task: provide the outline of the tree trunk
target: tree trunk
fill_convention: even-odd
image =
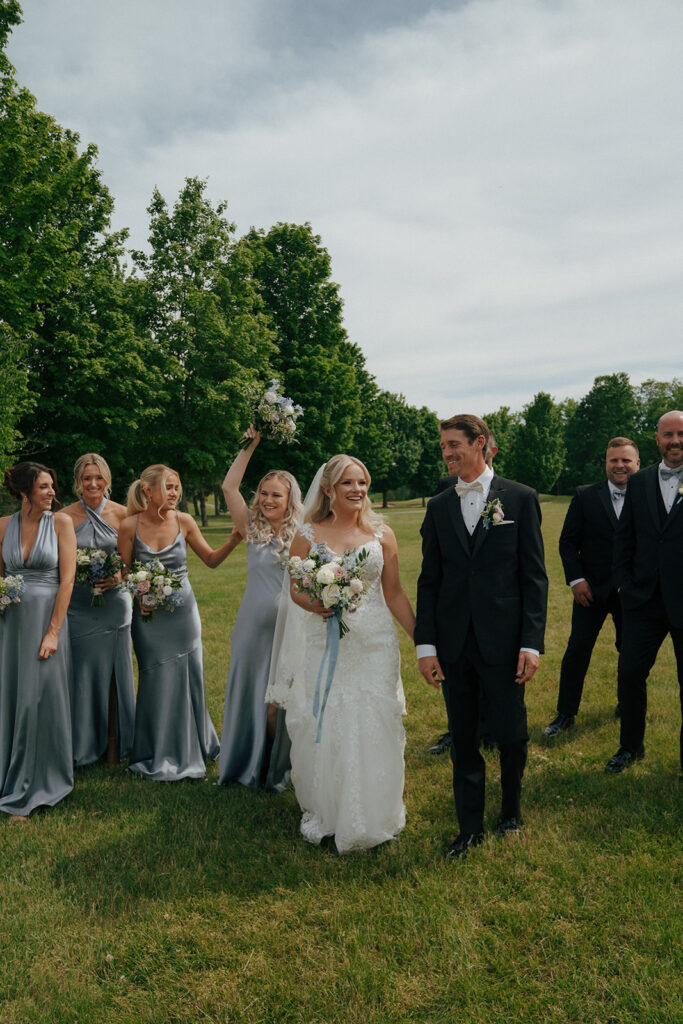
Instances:
[[[199,508],[197,492],[195,491],[192,498],[194,507],[194,513],[196,519],[199,516],[200,512]]]
[[[388,508],[388,492],[384,490],[382,497],[382,508],[384,509]]]
[[[426,506],[426,499],[424,495],[423,494],[421,501],[422,499],[422,508],[425,508]]]
[[[205,529],[208,525],[208,520],[206,508],[206,503],[204,491],[203,486],[199,493],[200,499],[201,517],[202,525]]]

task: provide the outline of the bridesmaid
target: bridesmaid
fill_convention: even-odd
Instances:
[[[248,575],[246,587],[233,630],[219,765],[219,784],[236,781],[246,786],[283,790],[289,782],[289,742],[282,709],[266,706],[265,697],[278,605],[282,591],[284,566],[302,509],[299,486],[291,474],[284,471],[271,471],[260,481],[249,512],[239,489],[249,461],[260,440],[260,434],[251,426],[243,436],[253,439],[248,448],[237,455],[225,478],[222,488],[233,522],[248,544]]]
[[[187,576],[187,543],[210,569],[219,566],[242,539],[235,531],[224,545],[214,551],[208,544],[191,515],[175,511],[182,492],[178,473],[163,465],[154,465],[146,468],[128,490],[127,515],[119,529],[119,550],[125,563],[148,562],[155,558],[182,577],[182,603],[172,613],[160,611],[148,622],[143,621],[143,613],[136,602],[133,613],[132,634],[139,672],[134,738],[129,767],[132,772],[157,780],[168,781],[202,777],[206,774],[205,760],[218,756],[219,742],[206,706],[204,689],[201,624],[195,598]]]
[[[129,593],[116,587],[120,580],[119,576],[101,581],[104,605],[93,606],[90,586],[75,584],[68,612],[73,668],[72,728],[75,766],[89,765],[105,755],[107,764],[116,764],[127,754],[132,744],[135,712],[135,694],[131,647],[132,604]],[[118,529],[127,513],[125,507],[109,500],[112,480],[108,464],[100,455],[89,453],[79,457],[74,467],[74,491],[81,499],[63,510],[73,520],[78,547],[98,548],[110,553],[117,550]]]
[[[22,505],[14,515],[0,519],[0,575],[22,575],[26,586],[19,605],[11,605],[0,619],[0,810],[19,820],[26,820],[36,807],[58,803],[73,790],[73,765],[70,709],[71,667],[68,626],[65,620],[74,580],[76,541],[71,518],[52,509],[61,507],[56,499],[56,473],[35,462],[23,462],[5,471],[4,486]]]

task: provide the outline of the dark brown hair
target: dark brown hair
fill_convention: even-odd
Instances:
[[[30,500],[30,496],[38,476],[44,472],[50,475],[55,489],[55,497],[53,501],[53,512],[62,507],[56,495],[58,488],[57,475],[54,469],[32,461],[25,461],[7,469],[4,476],[3,487],[20,502],[24,495]]]
[[[462,431],[467,437],[470,444],[474,443],[478,436],[483,436],[485,442],[484,449],[488,448],[490,444],[490,430],[481,418],[471,414],[457,414],[452,417],[439,423],[441,431],[456,429]]]

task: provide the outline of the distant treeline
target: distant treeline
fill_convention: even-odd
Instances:
[[[149,246],[146,252],[127,249],[127,232],[110,230],[113,200],[96,167],[97,150],[38,110],[33,96],[19,85],[5,52],[9,32],[22,21],[19,3],[7,0],[0,11],[0,465],[31,457],[55,468],[68,495],[72,463],[83,451],[100,451],[111,465],[118,499],[145,465],[164,461],[180,473],[186,492],[202,502],[221,482],[250,414],[244,392],[277,376],[285,393],[305,408],[298,444],[278,451],[262,444],[249,467],[251,484],[272,464],[286,466],[306,486],[319,464],[336,451],[350,451],[370,467],[374,490],[386,493],[401,487],[417,496],[431,493],[442,471],[436,413],[409,405],[403,396],[382,390],[367,369],[362,351],[346,336],[339,287],[330,278],[330,256],[309,225],[280,224],[237,238],[225,203],[211,204],[203,179],[188,178],[172,208],[155,188],[149,207]],[[505,407],[486,417],[500,445],[496,469],[547,492],[599,477],[605,443],[612,434],[628,434],[643,446],[644,461],[655,457],[651,431],[661,410],[683,405],[681,382],[648,382],[634,389],[624,373],[599,378],[582,402],[557,402],[542,392],[519,414]]]

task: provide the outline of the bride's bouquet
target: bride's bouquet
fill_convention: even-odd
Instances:
[[[24,578],[20,575],[10,575],[0,578],[0,616],[3,615],[11,603],[19,604],[25,587]]]
[[[126,578],[125,586],[134,598],[138,599],[144,612],[142,621],[151,621],[154,611],[173,612],[183,601],[182,595],[178,592],[182,586],[182,579],[178,574],[167,569],[157,557],[145,563],[134,562]]]
[[[91,587],[91,604],[99,607],[104,604],[103,592],[100,585],[104,579],[110,578],[121,572],[123,565],[122,557],[116,552],[108,553],[101,549],[86,547],[77,548],[76,557],[76,582]]]
[[[278,379],[272,379],[269,389],[263,394],[253,388],[246,394],[252,406],[252,421],[256,430],[261,432],[263,436],[281,443],[289,444],[296,441],[297,419],[303,415],[303,408],[279,392],[280,385]],[[252,438],[244,438],[239,446],[244,449],[251,445]]]
[[[341,555],[335,555],[323,541],[313,546],[307,558],[303,559],[298,556],[290,557],[287,564],[288,570],[298,592],[308,595],[311,601],[319,600],[325,608],[332,609],[338,623],[340,639],[350,630],[343,618],[344,611],[355,613],[365,592],[364,576],[366,567],[367,552],[364,547],[358,550],[348,549]]]

